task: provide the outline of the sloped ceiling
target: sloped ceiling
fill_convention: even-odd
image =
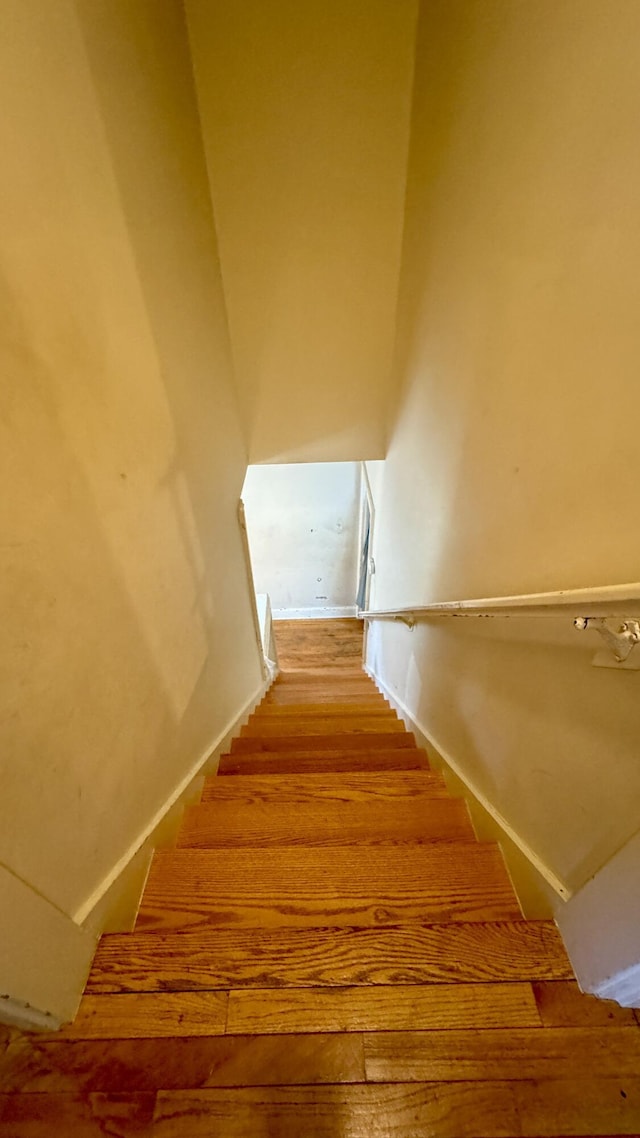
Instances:
[[[385,423],[392,382],[392,357],[409,131],[413,55],[417,0],[236,0],[231,4],[206,0],[188,0],[186,4],[204,139],[216,220],[233,353],[250,462],[335,460],[384,457]]]

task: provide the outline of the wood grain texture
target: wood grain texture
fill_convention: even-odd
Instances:
[[[160,1094],[157,1102],[154,1133],[162,1138],[209,1136],[212,1123],[219,1125],[226,1138],[250,1134],[276,1135],[280,1138],[337,1138],[390,1138],[503,1138],[516,1135],[543,1138],[582,1135],[637,1135],[640,1130],[640,1079],[625,1079],[625,1099],[618,1079],[585,1079],[511,1082],[503,1081],[376,1085],[348,1087],[275,1088],[270,1091],[209,1091]]]
[[[273,626],[280,666],[283,672],[318,667],[334,672],[344,668],[362,669],[362,652],[363,622],[354,618],[340,618],[329,620],[309,620],[275,621]]]
[[[281,660],[279,674],[273,686],[280,688],[285,686],[298,687],[306,684],[311,686],[325,684],[336,689],[349,684],[360,685],[376,692],[379,690],[371,676],[365,672],[360,662],[356,661],[351,674],[345,674],[343,670],[332,672],[331,667],[331,662],[324,657],[320,656],[320,668],[309,662],[305,668],[289,669]]]
[[[369,751],[365,749],[337,750],[292,750],[281,752],[235,753],[221,756],[217,775],[316,774],[321,771],[328,773],[422,770],[429,769],[425,751],[411,747],[399,747],[394,749]]]
[[[301,804],[335,802],[341,803],[400,802],[407,800],[440,799],[449,797],[445,782],[440,773],[428,771],[397,771],[391,774],[383,771],[338,773],[329,771],[321,773],[284,775],[250,776],[238,779],[207,778],[202,793],[202,802],[234,802],[246,805],[275,802],[280,806],[297,806]]]
[[[321,714],[292,716],[252,716],[248,723],[240,729],[240,738],[263,738],[291,736],[297,739],[302,737],[329,734],[336,736],[371,734],[405,734],[404,724],[391,712],[376,712],[356,715],[335,715]]]
[[[237,736],[231,743],[231,753],[255,753],[263,751],[302,751],[307,752],[319,750],[345,752],[353,750],[367,750],[401,748],[411,749],[416,747],[415,739],[412,733],[402,731],[351,733],[321,733],[303,736],[291,735],[280,735],[256,737],[248,736]]]
[[[296,705],[312,703],[317,706],[330,707],[335,700],[345,707],[355,704],[368,707],[391,707],[382,694],[364,684],[350,684],[344,683],[336,690],[331,686],[307,683],[303,685],[285,684],[280,687],[277,681],[269,690],[260,704],[258,710],[277,709],[293,709]]]
[[[138,918],[137,929],[164,929],[208,924],[263,927],[298,927],[324,925],[375,926],[415,919],[424,922],[517,919],[521,914],[498,848],[493,843],[451,842],[427,844],[405,843],[401,846],[372,846],[361,852],[351,847],[285,847],[212,850],[168,850],[155,854]]]
[[[618,1078],[637,1075],[640,1070],[640,1032],[624,1027],[611,1028],[605,1032],[598,1028],[553,1028],[472,1030],[469,1024],[464,1030],[434,1031],[382,1032],[366,1035],[364,1040],[367,1080],[384,1082],[507,1079],[511,1080],[600,1077]]]
[[[222,991],[183,991],[179,992],[148,992],[99,996],[85,994],[74,1022],[62,1028],[52,1036],[43,1034],[38,1038],[77,1039],[150,1038],[168,1036],[216,1035],[224,1033],[227,1013],[228,995]]]
[[[550,1027],[590,1026],[604,1028],[612,1026],[635,1025],[634,1010],[621,1007],[612,1001],[600,999],[581,993],[576,982],[536,982],[533,988],[543,1024]]]
[[[290,1088],[286,1087],[264,1090],[179,1092],[158,1095],[154,1135],[158,1138],[210,1138],[213,1133],[229,1138],[246,1138],[250,1135],[279,1138],[392,1138],[458,1138],[462,1135],[502,1135],[519,1133],[516,1106],[508,1083],[497,1085],[433,1084],[427,1087],[417,1085]]]
[[[230,801],[198,805],[186,808],[177,844],[179,848],[200,848],[287,845],[321,846],[411,841],[473,840],[474,834],[466,805],[462,799],[443,798],[435,801],[408,800],[348,803],[323,800],[282,805],[273,802],[245,805]]]
[[[579,994],[557,930],[551,923],[522,921],[497,848],[442,833],[459,821],[459,808],[410,736],[397,729],[350,734],[348,725],[388,721],[385,703],[360,668],[361,628],[353,621],[292,623],[282,630],[284,653],[295,670],[283,673],[252,722],[262,724],[262,735],[239,739],[221,765],[226,777],[209,780],[203,805],[188,812],[183,838],[222,847],[168,850],[155,860],[137,933],[102,938],[76,1024],[53,1036],[0,1035],[0,1138],[106,1135],[194,1138],[201,1135],[325,1138],[498,1138],[640,1134],[640,1033],[634,1012]],[[316,720],[331,726],[316,735],[288,733]]]
[[[363,673],[348,675],[344,673],[333,677],[327,673],[317,674],[304,672],[281,673],[263,698],[265,702],[278,702],[282,698],[285,702],[291,696],[294,700],[299,696],[305,701],[316,699],[323,704],[328,701],[374,696],[385,699],[384,697],[369,677]]]
[[[341,719],[347,716],[380,716],[384,718],[392,717],[397,718],[395,712],[381,695],[371,695],[356,701],[352,699],[346,703],[339,700],[324,701],[317,703],[308,700],[304,703],[275,703],[264,700],[253,712],[252,719],[295,719],[299,716],[321,716],[331,719]]]
[[[513,923],[432,925],[413,924],[377,928],[257,929],[210,929],[161,933],[112,934],[101,939],[87,985],[87,992],[178,990],[248,986],[297,986],[494,981],[562,980],[573,975],[558,932],[553,923],[517,921]]]
[[[185,1089],[209,1086],[256,1086],[356,1082],[365,1082],[362,1036],[356,1033],[277,1036],[251,1036],[166,1038],[96,1041],[63,1040],[43,1041],[38,1036],[28,1037],[13,1046],[0,1070],[0,1092],[45,1094],[77,1092],[114,1092],[125,1093],[154,1092],[161,1089]]]
[[[157,1097],[153,1094],[84,1094],[63,1093],[59,1094],[0,1094],[0,1138],[103,1138],[107,1135],[117,1138],[143,1138],[155,1131],[152,1124]]]
[[[393,1031],[413,1028],[447,1030],[457,1027],[540,1027],[540,1018],[530,985],[526,984],[460,984],[398,985],[391,987],[361,988],[249,989],[229,992],[227,1030],[229,1034],[258,1034],[300,1032],[304,1023],[304,1031]]]
[[[543,1138],[588,1135],[628,1136],[640,1133],[640,1080],[618,1079],[473,1082],[246,1088],[217,1088],[122,1095],[0,1095],[0,1134],[5,1138],[46,1138],[54,1134],[84,1138],[154,1134],[154,1138],[208,1138],[219,1134],[225,1138],[268,1138],[390,1138],[507,1138],[514,1135]]]

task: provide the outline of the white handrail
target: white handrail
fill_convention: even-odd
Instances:
[[[413,623],[421,617],[437,617],[442,616],[473,617],[488,615],[556,615],[572,607],[581,615],[603,618],[620,615],[618,605],[628,603],[640,604],[640,582],[625,584],[506,596],[437,602],[431,604],[379,610],[363,610],[358,613],[359,618],[368,620],[389,619]]]

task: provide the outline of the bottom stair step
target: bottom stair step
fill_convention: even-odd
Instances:
[[[540,1028],[540,1017],[530,983],[457,983],[452,984],[286,989],[245,989],[225,991],[164,992],[83,996],[75,1021],[54,1034],[56,1039],[94,1039],[250,1035],[271,1035],[336,1032],[440,1030],[519,1027]]]
[[[304,929],[204,929],[163,933],[110,934],[101,938],[87,985],[87,993],[181,990],[251,986],[391,985],[397,983],[431,983],[459,981],[563,981],[574,976],[559,934],[553,922],[519,921],[506,922],[389,926],[382,928],[335,927]],[[558,999],[564,996],[564,985],[554,985]],[[561,1021],[571,1024],[570,1011]]]

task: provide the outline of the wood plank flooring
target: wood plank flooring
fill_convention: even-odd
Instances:
[[[559,935],[551,922],[523,920],[497,847],[476,841],[464,803],[448,795],[445,784],[360,668],[361,629],[357,621],[281,622],[276,628],[282,673],[205,787],[201,805],[187,810],[176,848],[156,854],[134,933],[102,937],[76,1021],[56,1034],[0,1033],[0,1135],[4,1138],[113,1135],[182,1138],[494,1138],[640,1135],[640,1027],[633,1011],[584,996],[577,989]]]

